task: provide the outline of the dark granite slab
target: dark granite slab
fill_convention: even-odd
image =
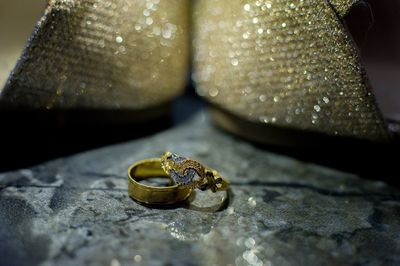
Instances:
[[[62,158],[28,169],[0,174],[0,265],[207,265],[400,265],[400,192],[382,182],[364,180],[352,174],[341,172],[269,152],[225,134],[210,126],[206,115],[201,113],[181,125],[155,135],[123,144],[86,152],[67,158]],[[137,204],[128,197],[126,173],[129,165],[134,161],[162,154],[166,149],[194,158],[217,169],[233,183],[230,194],[220,193],[215,195],[196,193],[189,203],[171,208],[152,209]]]

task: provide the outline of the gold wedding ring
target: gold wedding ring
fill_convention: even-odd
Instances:
[[[140,183],[140,181],[151,178],[157,177],[170,178],[163,170],[161,166],[161,159],[157,158],[147,159],[136,163],[131,166],[128,171],[128,191],[130,196],[137,201],[141,203],[153,205],[164,205],[177,203],[186,200],[190,195],[193,189],[175,184],[171,186],[163,187],[159,187],[151,186]]]
[[[229,187],[229,183],[225,178],[221,177],[217,171],[205,166],[198,162],[189,158],[176,155],[170,152],[166,152],[161,158],[146,159],[135,163],[129,167],[128,174],[128,190],[130,197],[141,203],[151,205],[165,205],[178,203],[186,200],[191,194],[193,189],[207,190],[209,189],[213,192],[225,190]],[[159,187],[144,184],[140,181],[156,177],[169,178],[171,186]]]

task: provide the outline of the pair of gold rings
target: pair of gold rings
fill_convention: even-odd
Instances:
[[[203,191],[210,189],[213,192],[226,190],[229,186],[229,182],[216,171],[210,168],[205,166],[198,162],[189,158],[180,156],[170,152],[166,152],[161,158],[146,159],[135,163],[129,167],[128,174],[128,191],[130,196],[135,200],[141,203],[149,205],[160,205],[175,204],[186,200],[191,194],[194,189],[199,189]],[[170,186],[164,187],[149,186],[140,182],[144,180],[157,177],[170,178]]]

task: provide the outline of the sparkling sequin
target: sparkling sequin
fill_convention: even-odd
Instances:
[[[116,42],[118,43],[122,43],[123,42],[123,38],[121,36],[117,36],[119,37],[116,37]]]
[[[189,1],[183,0],[93,0],[89,1],[67,0],[50,0],[48,7],[21,60],[1,95],[1,104],[9,104],[13,106],[36,108],[119,108],[140,109],[158,104],[171,99],[183,91],[185,86],[188,67],[189,44],[188,35]]]
[[[340,19],[357,0],[332,0],[328,1],[312,0],[307,1],[267,0],[231,0],[198,0],[194,6],[194,55],[195,74],[198,93],[223,108],[243,118],[254,122],[319,132],[331,135],[351,136],[374,140],[387,139],[387,131],[379,113],[352,40]],[[208,93],[211,88],[218,91],[217,96]],[[213,66],[213,72],[204,71],[208,66]],[[211,52],[216,56],[209,56]]]

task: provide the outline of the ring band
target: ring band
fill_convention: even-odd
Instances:
[[[183,186],[176,185],[165,187],[156,187],[142,184],[140,181],[154,177],[159,177],[170,178],[161,167],[161,159],[157,158],[148,159],[137,162],[130,166],[128,173],[128,191],[130,196],[138,202],[151,205],[164,205],[177,203],[186,200],[190,195],[193,189]]]

